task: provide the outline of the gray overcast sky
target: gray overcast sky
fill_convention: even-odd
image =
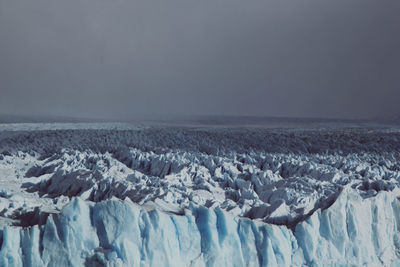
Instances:
[[[40,115],[58,115],[105,118],[124,118],[146,114],[193,114],[330,117],[355,118],[377,116],[400,116],[400,1],[392,0],[167,0],[0,0],[0,113]]]

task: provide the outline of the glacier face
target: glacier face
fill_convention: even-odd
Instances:
[[[75,198],[58,214],[50,215],[45,225],[26,228],[7,226],[1,231],[2,241],[0,260],[0,266],[241,266],[310,266],[343,265],[398,266],[400,262],[400,214],[399,189],[392,192],[380,192],[376,197],[364,199],[353,188],[345,188],[334,204],[327,209],[317,211],[303,222],[299,223],[293,231],[284,226],[273,225],[250,219],[234,217],[219,208],[212,209],[201,206],[189,208],[183,215],[170,214],[156,210],[146,209],[128,200],[111,200],[94,203]]]
[[[213,266],[222,265],[226,266],[383,265],[399,265],[399,212],[400,152],[399,131],[395,128],[376,128],[256,129],[135,127],[127,125],[93,125],[84,130],[84,126],[58,125],[53,131],[50,124],[36,124],[23,131],[23,126],[11,125],[0,133],[0,266]]]

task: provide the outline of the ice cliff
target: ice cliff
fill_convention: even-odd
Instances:
[[[161,212],[156,209],[144,208],[128,200],[109,200],[95,203],[75,198],[57,214],[50,215],[44,225],[25,228],[12,226],[6,226],[1,232],[0,266],[306,266],[346,265],[397,266],[400,262],[400,213],[399,190],[388,192],[381,191],[373,198],[362,198],[354,189],[347,187],[341,193],[335,203],[325,210],[318,210],[305,220],[292,229],[245,218],[234,217],[218,208],[214,209],[193,206],[185,211],[183,215]]]

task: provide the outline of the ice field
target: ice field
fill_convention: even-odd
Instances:
[[[142,125],[123,123],[38,123],[0,124],[0,266],[311,266],[341,265],[396,266],[400,265],[400,187],[400,129],[395,125],[335,123],[301,123],[297,125],[281,124],[265,127],[226,125],[191,126]]]

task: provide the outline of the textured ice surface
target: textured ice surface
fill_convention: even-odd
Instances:
[[[0,266],[195,266],[300,266],[309,265],[324,266],[333,264],[344,265],[398,266],[400,262],[399,223],[400,218],[399,191],[382,192],[373,198],[364,199],[353,189],[347,187],[332,206],[325,210],[319,210],[303,222],[299,223],[293,232],[286,227],[263,223],[245,218],[234,217],[218,208],[193,207],[185,211],[183,215],[168,214],[155,210],[147,210],[127,200],[111,200],[95,203],[85,201],[75,198],[58,214],[49,216],[45,225],[25,228],[7,226],[2,231],[2,248],[0,254]]]
[[[299,129],[224,129],[145,127],[100,124],[92,127],[59,125],[52,131],[47,124],[42,127],[38,124],[25,129],[21,126],[7,126],[0,134],[0,200],[1,258],[0,265],[53,266],[70,266],[191,265],[207,266],[220,265],[252,266],[352,264],[389,265],[399,263],[398,218],[400,137],[397,128],[344,128],[340,127]]]

